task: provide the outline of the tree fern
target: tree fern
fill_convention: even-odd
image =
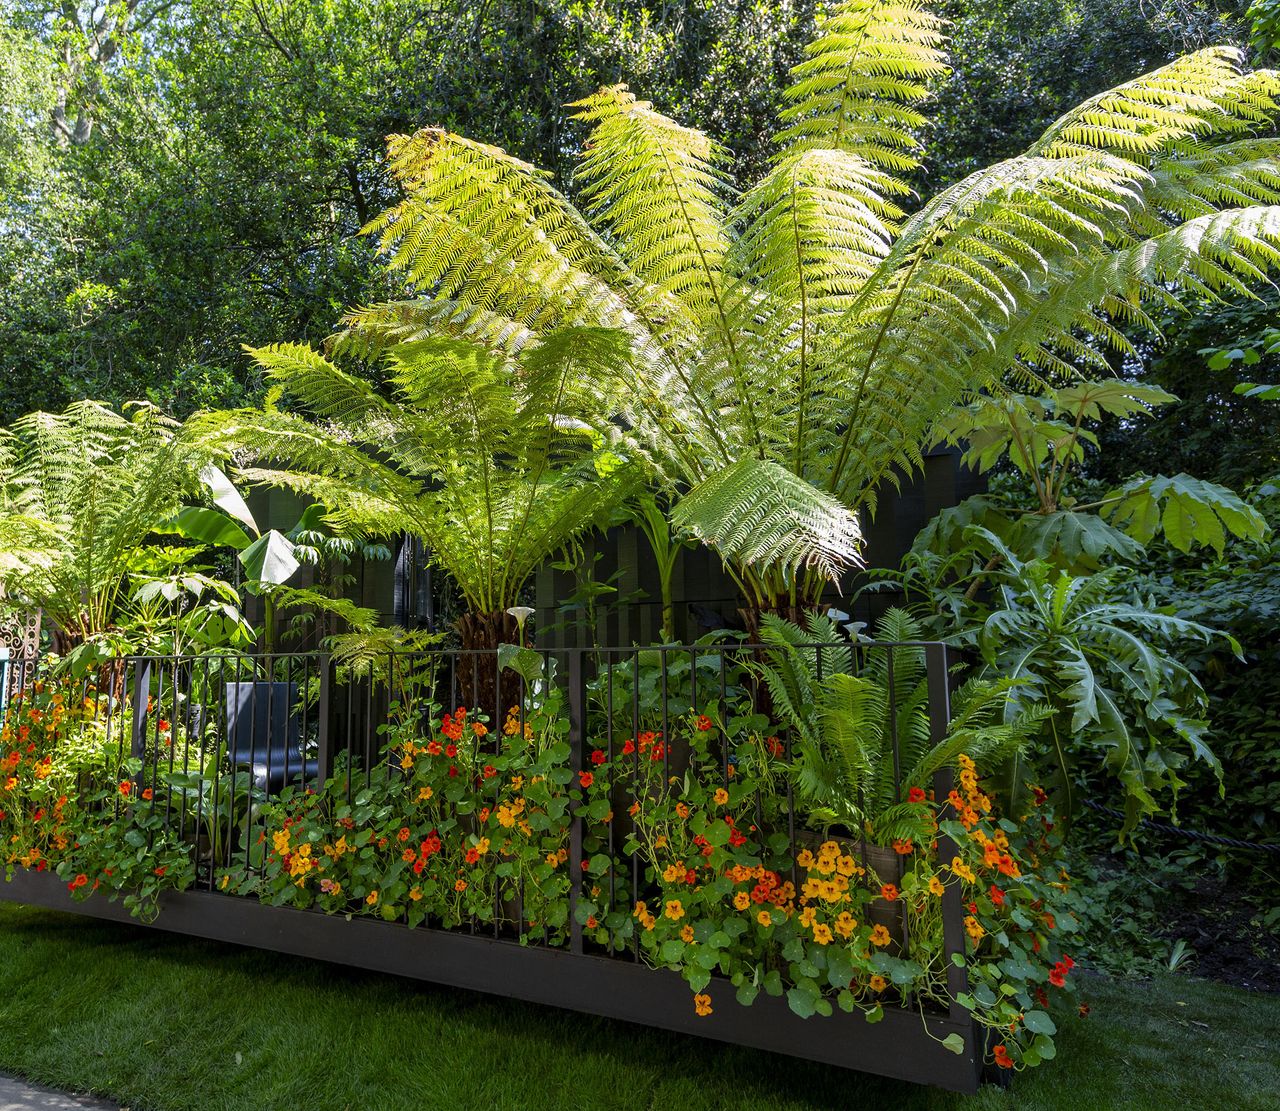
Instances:
[[[34,412],[0,433],[0,586],[6,594],[43,610],[62,649],[108,628],[117,609],[130,563],[151,532],[201,486],[201,472],[212,463],[214,453],[150,404],[136,403],[119,412],[93,401],[82,401],[59,413]]]
[[[472,612],[500,629],[505,609],[519,602],[521,589],[539,565],[578,538],[629,489],[635,473],[583,418],[609,405],[600,384],[610,381],[604,368],[628,357],[629,347],[618,331],[595,328],[567,328],[547,334],[515,360],[474,339],[436,337],[389,344],[382,357],[392,389],[389,397],[310,348],[286,344],[253,351],[274,385],[268,409],[208,415],[199,424],[209,441],[247,453],[241,472],[249,481],[289,487],[324,504],[337,528],[357,534],[411,534],[423,539],[432,559],[452,575]]]
[[[1107,348],[1129,349],[1124,330],[1147,326],[1184,291],[1206,298],[1247,291],[1275,266],[1280,245],[1280,185],[1272,127],[1280,78],[1269,70],[1245,72],[1240,53],[1224,47],[1198,52],[1083,103],[1057,121],[1027,153],[981,170],[903,215],[908,174],[924,155],[921,139],[929,82],[945,69],[941,21],[915,0],[847,0],[831,9],[787,91],[774,164],[761,181],[740,185],[728,179],[726,153],[712,138],[669,118],[622,86],[603,88],[575,105],[591,130],[572,184],[580,211],[535,168],[491,147],[433,128],[390,140],[391,164],[406,198],[372,223],[390,265],[407,280],[405,299],[349,313],[333,351],[371,357],[429,339],[464,340],[513,365],[565,328],[610,329],[624,339],[627,354],[597,366],[597,395],[579,418],[660,486],[680,528],[719,551],[750,604],[764,608],[815,604],[825,585],[860,560],[860,514],[875,511],[877,492],[922,464],[921,447],[955,403],[1012,379],[1022,389],[1081,373],[1110,373]],[[424,374],[419,400],[455,401],[443,376]]]

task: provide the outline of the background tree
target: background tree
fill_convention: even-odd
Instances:
[[[97,6],[14,0],[0,14],[0,58],[8,59],[0,92],[0,347],[0,423],[88,395],[116,402],[145,396],[174,414],[261,397],[262,377],[240,348],[285,339],[322,340],[342,307],[390,295],[358,227],[399,195],[382,161],[384,136],[430,121],[495,144],[552,172],[557,185],[573,194],[572,169],[582,134],[565,105],[593,87],[628,81],[674,117],[715,135],[731,151],[734,172],[754,181],[768,166],[768,138],[790,70],[813,31],[813,0],[713,0],[700,4],[623,0],[540,4],[357,0],[130,0]],[[995,158],[1019,152],[1068,105],[1206,42],[1232,41],[1212,4],[1107,0],[1064,6],[1037,0],[962,1],[950,6],[957,64],[939,89],[926,194]],[[53,122],[56,111],[85,140],[74,144]],[[93,45],[110,24],[109,49]],[[14,79],[13,58],[27,77]]]

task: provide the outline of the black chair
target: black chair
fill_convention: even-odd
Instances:
[[[304,758],[300,746],[300,721],[295,709],[298,693],[297,684],[292,682],[252,681],[227,683],[225,690],[228,756],[233,769],[247,769],[251,773],[254,787],[269,794],[276,794],[287,785],[316,780],[318,761]]]

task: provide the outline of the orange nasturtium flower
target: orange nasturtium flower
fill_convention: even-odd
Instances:
[[[871,977],[869,983],[871,990],[878,993],[884,991],[887,986],[887,982],[883,976],[876,974]]]
[[[886,946],[890,943],[891,939],[889,932],[883,924],[877,924],[872,930],[870,937],[871,942],[875,945],[881,947]]]
[[[695,1008],[695,1012],[697,1016],[704,1017],[713,1013],[710,996],[706,994],[696,994],[694,998]]]
[[[678,920],[684,916],[685,912],[680,900],[676,899],[667,901],[665,907],[665,916],[673,920]]]

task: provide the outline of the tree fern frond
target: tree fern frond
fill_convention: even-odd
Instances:
[[[724,558],[746,566],[759,565],[789,568],[794,572],[812,568],[827,578],[837,578],[849,566],[860,564],[862,536],[858,519],[839,502],[775,462],[748,458],[732,465],[702,481],[681,498],[673,510],[673,522],[718,551]]]
[[[781,117],[787,126],[777,138],[785,155],[814,148],[847,151],[884,170],[897,173],[917,166],[920,144],[917,136],[926,121],[913,107],[927,96],[927,82],[945,74],[943,22],[916,0],[844,0],[820,24],[818,37],[807,47],[807,59],[792,69],[793,84],[783,93],[788,105]],[[901,186],[893,182],[890,191],[901,192]]]
[[[574,117],[594,125],[576,173],[589,217],[609,230],[620,254],[643,280],[672,298],[670,303],[705,318],[717,311],[725,256],[728,250],[725,200],[730,190],[724,170],[726,151],[702,132],[679,125],[636,98],[624,85],[606,87],[570,106],[578,110]]]

